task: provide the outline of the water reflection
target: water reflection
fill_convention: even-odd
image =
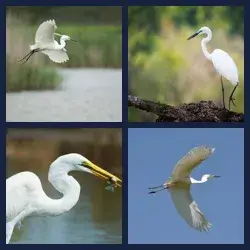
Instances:
[[[78,203],[68,212],[57,217],[38,217],[26,218],[21,229],[15,229],[11,241],[14,244],[32,244],[36,243],[41,244],[45,243],[70,244],[93,243],[122,243],[122,191],[119,187],[114,194],[105,190],[106,183],[98,178],[90,174],[79,172],[72,172],[72,174],[81,185],[81,194]],[[121,177],[121,130],[117,129],[89,130],[89,129],[61,130],[13,129],[9,129],[7,139],[7,177],[19,172],[27,170],[31,171],[37,174],[41,180],[44,190],[49,197],[54,198],[60,198],[61,196],[48,181],[48,167],[53,159],[57,158],[58,154],[64,153],[77,152],[82,154],[105,169]],[[44,131],[51,136],[40,136]],[[43,154],[46,150],[50,153]],[[97,140],[96,136],[97,132],[99,136]]]

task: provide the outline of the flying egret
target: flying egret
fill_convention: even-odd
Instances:
[[[75,206],[79,198],[80,192],[80,185],[72,176],[67,175],[71,171],[81,171],[90,173],[100,178],[106,179],[108,181],[112,180],[112,183],[116,183],[116,186],[122,187],[122,180],[92,163],[91,161],[81,155],[74,153],[61,156],[54,161],[50,166],[48,177],[50,183],[64,196],[60,199],[52,199],[45,194],[40,180],[37,175],[31,172],[22,172],[12,176],[6,180],[6,244],[8,244],[15,226],[15,225],[20,223],[25,217],[32,216],[57,216],[68,211]]]
[[[65,47],[66,45],[65,41],[70,40],[76,42],[78,41],[72,39],[68,36],[55,33],[55,31],[57,27],[55,21],[56,20],[49,20],[44,22],[37,28],[35,39],[35,43],[34,45],[30,45],[30,49],[31,51],[21,59],[18,61],[23,63],[27,62],[32,55],[37,52],[40,52],[44,54],[48,55],[51,60],[57,63],[61,63],[65,62],[69,60]],[[60,44],[54,39],[54,35],[60,36]]]
[[[215,49],[211,54],[207,51],[206,45],[212,38],[212,31],[207,27],[202,27],[202,28],[188,38],[187,40],[189,40],[197,36],[198,35],[205,34],[208,36],[205,38],[203,38],[201,42],[201,46],[203,53],[208,60],[212,61],[214,67],[219,74],[221,78],[221,84],[223,99],[223,106],[225,109],[224,88],[222,79],[222,75],[224,77],[231,82],[234,87],[234,88],[229,98],[229,111],[231,101],[233,105],[236,106],[234,102],[236,98],[233,98],[233,95],[239,83],[238,74],[238,70],[236,65],[231,57],[224,51],[219,49]]]
[[[202,176],[201,180],[196,180],[190,176],[191,171],[206,159],[213,153],[215,149],[204,146],[200,146],[194,148],[185,155],[175,166],[171,176],[164,184],[156,187],[148,188],[151,190],[150,194],[158,192],[166,189],[170,192],[172,200],[178,212],[182,218],[186,221],[188,225],[200,231],[209,231],[212,225],[210,222],[208,222],[196,203],[193,199],[190,193],[190,188],[191,184],[204,183],[210,179],[220,177],[215,175],[210,174],[206,174]]]

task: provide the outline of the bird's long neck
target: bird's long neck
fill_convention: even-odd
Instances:
[[[206,182],[207,180],[202,179],[200,180],[195,180],[194,178],[190,177],[191,183],[193,184],[197,184]]]
[[[62,50],[66,45],[66,43],[63,37],[61,37],[60,40],[60,45],[59,45],[61,48]]]
[[[80,193],[80,186],[78,182],[71,176],[68,175],[68,172],[71,170],[68,165],[63,165],[55,164],[50,166],[49,176],[48,177],[49,180],[56,190],[63,194],[63,197],[60,199],[52,199],[47,196],[46,200],[44,203],[44,210],[46,215],[53,215],[55,216],[65,212],[69,210],[76,204],[79,199]]]
[[[212,37],[212,33],[208,33],[206,38],[202,39],[201,44],[202,49],[203,53],[208,60],[209,60],[213,59],[211,57],[211,55],[208,51],[206,45],[210,40],[211,42]]]

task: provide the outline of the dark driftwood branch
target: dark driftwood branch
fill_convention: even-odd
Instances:
[[[210,101],[200,101],[196,103],[182,104],[176,107],[165,104],[160,103],[141,99],[135,96],[128,95],[128,106],[137,108],[138,109],[153,113],[159,116],[155,122],[244,122],[244,114],[231,111],[217,106],[214,102]]]

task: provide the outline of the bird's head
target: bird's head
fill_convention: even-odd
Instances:
[[[204,175],[203,175],[201,180],[204,181],[206,181],[210,179],[222,177],[220,176],[219,176],[211,174],[206,174]]]
[[[212,34],[210,29],[207,27],[205,26],[199,29],[199,30],[189,37],[186,39],[189,40],[199,35],[206,34],[208,35],[209,33],[211,35]]]
[[[58,34],[59,33],[55,33],[55,35],[60,36],[62,41],[71,41],[78,42],[70,37],[70,36]]]
[[[96,165],[89,160],[85,157],[79,154],[75,153],[65,155],[61,156],[51,164],[51,171],[55,173],[54,174],[58,173],[58,174],[62,172],[62,171],[66,172],[73,171],[81,171],[89,173],[94,175],[102,179],[104,179],[108,181],[111,180],[114,182],[116,182],[117,186],[122,187],[122,180]]]

